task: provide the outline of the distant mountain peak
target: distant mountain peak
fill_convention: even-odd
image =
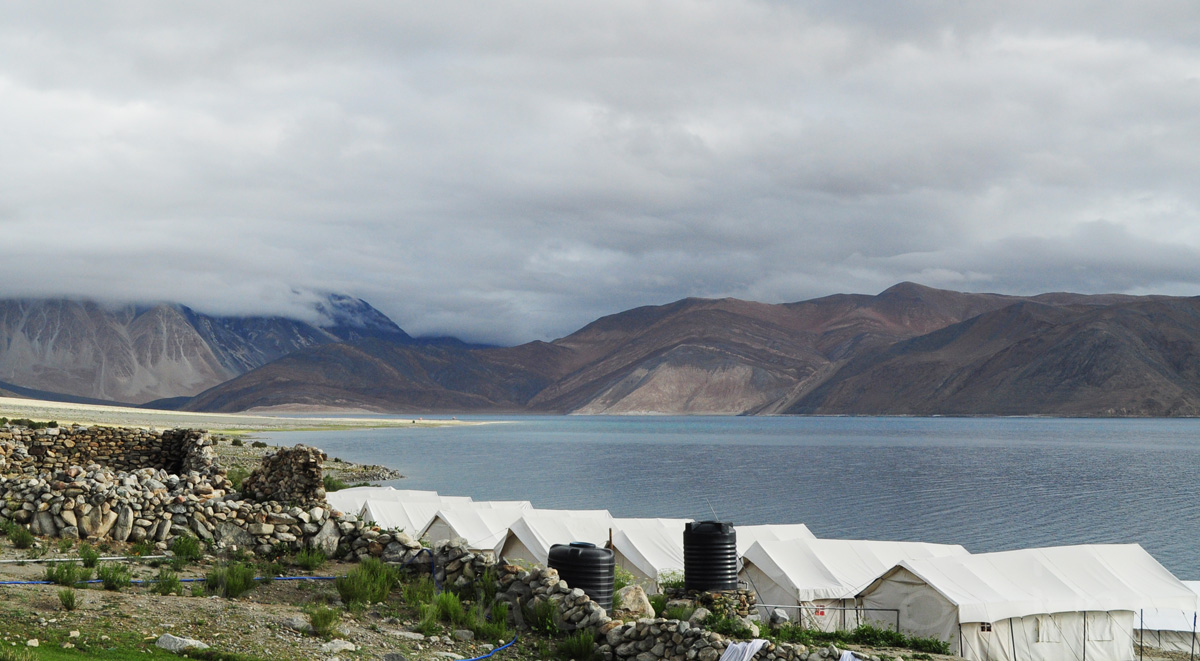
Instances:
[[[317,302],[314,307],[322,320],[317,326],[343,340],[350,341],[369,337],[388,339],[403,342],[411,342],[412,338],[388,317],[363,300],[338,293],[331,293],[322,301]]]

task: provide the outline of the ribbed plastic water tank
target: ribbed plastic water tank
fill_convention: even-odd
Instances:
[[[560,577],[572,588],[580,588],[595,602],[608,611],[612,610],[615,567],[615,560],[613,550],[597,547],[594,544],[583,542],[574,542],[568,545],[560,544],[553,544],[549,551],[548,565],[558,571]]]
[[[686,523],[683,535],[685,586],[686,590],[710,591],[733,590],[737,589],[737,561],[736,532],[731,522],[708,521]]]

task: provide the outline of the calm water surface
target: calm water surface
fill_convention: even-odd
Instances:
[[[402,470],[407,477],[387,484],[483,499],[522,499],[544,508],[610,509],[614,516],[719,518],[737,523],[806,523],[818,537],[909,540],[961,544],[973,552],[1077,543],[1138,542],[1182,579],[1200,579],[1200,420],[1097,420],[1002,418],[570,417],[474,418],[505,423],[472,427],[265,434],[273,444],[312,444],[346,460],[387,465]]]

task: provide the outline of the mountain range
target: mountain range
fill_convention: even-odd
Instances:
[[[202,411],[276,410],[325,408],[399,412],[529,412],[599,414],[754,414],[1200,416],[1200,298],[1054,293],[1028,297],[954,292],[904,282],[876,295],[838,295],[787,304],[768,304],[732,299],[686,299],[665,305],[642,307],[604,317],[561,339],[509,347],[481,347],[448,338],[414,339],[363,300],[332,295],[314,310],[317,324],[274,317],[246,318],[205,316],[180,305],[108,308],[82,300],[0,301],[0,390],[24,396],[82,397]]]

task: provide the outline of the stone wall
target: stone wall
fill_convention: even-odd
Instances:
[[[325,503],[325,494],[322,470],[322,464],[326,457],[324,452],[316,448],[299,445],[292,448],[286,448],[264,458],[260,467],[254,470],[242,483],[242,492],[256,501],[276,501],[310,506]]]
[[[29,475],[60,471],[70,467],[97,464],[112,471],[134,471],[145,468],[162,469],[171,474],[184,474],[193,470],[204,472],[215,464],[214,455],[203,453],[203,448],[210,444],[200,442],[205,433],[199,430],[181,429],[158,431],[130,428],[72,426],[68,428],[51,428],[36,430],[10,425],[0,427],[0,471],[7,474],[22,473]]]
[[[216,457],[210,436],[203,430],[169,430],[160,432],[137,429],[80,426],[32,431],[24,427],[0,425],[0,516],[27,526],[34,534],[127,542],[152,542],[157,549],[167,549],[175,536],[195,535],[218,549],[235,547],[260,554],[298,550],[306,545],[323,549],[327,555],[357,557],[370,554],[372,547],[362,536],[369,531],[357,517],[334,512],[325,504],[323,488],[306,497],[297,490],[320,479],[323,452],[301,446],[269,456],[255,478],[256,494],[283,496],[289,500],[250,498],[234,491]]]

